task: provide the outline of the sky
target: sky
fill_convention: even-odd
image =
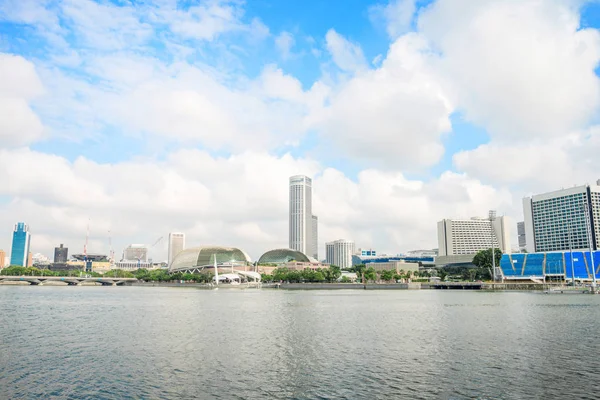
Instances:
[[[0,0],[0,248],[10,252],[13,225],[20,220],[30,225],[32,252],[52,256],[54,247],[63,242],[74,253],[82,252],[89,224],[89,252],[108,253],[110,239],[118,257],[127,244],[160,242],[149,251],[153,260],[166,260],[168,232],[186,232],[186,246],[222,245],[242,248],[255,260],[267,250],[288,246],[288,178],[299,173],[313,177],[313,211],[319,218],[319,256],[323,258],[325,242],[344,238],[356,241],[356,246],[390,254],[437,247],[436,222],[442,219],[486,216],[491,208],[516,222],[522,219],[522,197],[595,181],[600,178],[600,78],[600,2],[579,0],[381,0],[286,0]]]

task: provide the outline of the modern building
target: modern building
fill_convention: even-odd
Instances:
[[[372,257],[377,256],[377,254],[376,250],[368,249],[369,250],[362,249],[358,249],[356,254],[354,255],[358,255],[362,257]]]
[[[4,250],[0,250],[0,268],[4,268],[6,265],[6,254]]]
[[[185,234],[178,232],[169,232],[168,256],[168,260],[169,266],[176,255],[185,249]]]
[[[31,265],[28,264],[30,251],[30,238],[31,238],[28,225],[22,222],[20,222],[15,225],[13,233],[13,238],[11,252],[11,260],[10,264],[17,266],[22,266],[26,267]]]
[[[32,252],[29,252],[28,255],[27,262],[27,266],[29,267],[33,266],[33,256]]]
[[[61,243],[59,247],[55,247],[54,254],[54,263],[66,263],[68,260],[68,248],[63,246]]]
[[[259,258],[258,263],[260,265],[272,264],[275,265],[282,265],[291,262],[310,262],[309,258],[304,254],[298,251],[291,249],[275,249],[266,252]]]
[[[526,242],[525,225],[524,221],[520,221],[522,222],[517,222],[517,233],[519,250],[522,251],[526,249]]]
[[[485,218],[455,219],[445,219],[438,222],[438,242],[439,246],[438,253],[439,256],[461,255],[473,255],[482,250],[488,249],[492,247],[492,241],[495,248],[499,248],[504,253],[511,253],[511,247],[509,226],[515,226],[509,223],[511,218],[504,216],[491,219]]]
[[[247,253],[237,248],[216,246],[205,246],[203,247],[196,247],[185,249],[177,254],[169,266],[169,272],[188,272],[192,273],[201,271],[210,272],[214,271],[214,264],[216,259],[216,261],[219,272],[229,270],[237,270],[248,271],[252,269],[251,260]]]
[[[419,272],[419,263],[409,263],[402,261],[389,261],[387,262],[381,262],[369,263],[368,266],[373,268],[377,271],[389,270],[393,271],[397,274],[404,270],[405,273],[412,272]]]
[[[538,252],[547,252],[574,249],[598,249],[598,235],[600,231],[600,180],[594,185],[584,185],[555,191],[523,198],[523,205],[524,223],[526,242],[526,248],[529,253]]]
[[[352,267],[352,257],[355,252],[355,245],[353,241],[341,239],[335,241],[326,243],[326,249],[327,257],[326,261],[328,264],[335,265],[343,269]]]
[[[289,247],[305,254],[313,255],[313,247],[314,243],[312,239],[313,229],[312,206],[312,180],[306,176],[300,175],[289,177]]]
[[[503,279],[508,280],[525,280],[537,282],[550,281],[562,281],[575,279],[581,281],[591,281],[594,271],[597,280],[600,280],[600,251],[594,251],[592,256],[590,251],[568,251],[562,252],[521,253],[517,254],[504,254],[501,259],[500,264]]]
[[[312,257],[316,260],[318,260],[318,218],[316,215],[312,215],[312,254],[311,252]]]
[[[356,254],[352,256],[352,266],[363,264],[368,265],[372,263],[402,262],[411,263],[415,263],[423,265],[425,267],[433,267],[436,261],[436,256],[429,254],[409,253],[405,254],[391,255],[379,254],[381,255],[364,255],[366,256]]]
[[[131,244],[124,250],[123,255],[123,260],[134,261],[138,260],[142,262],[148,262],[148,246],[141,244]]]

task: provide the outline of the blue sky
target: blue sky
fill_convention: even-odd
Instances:
[[[6,111],[0,123],[0,176],[8,183],[0,190],[3,224],[10,226],[16,217],[35,226],[39,251],[49,251],[58,236],[79,244],[88,219],[97,220],[97,248],[105,248],[104,231],[123,232],[115,244],[152,242],[157,232],[186,231],[193,242],[234,242],[256,254],[264,247],[286,246],[286,176],[302,173],[315,177],[315,209],[320,217],[320,246],[331,239],[352,238],[361,246],[391,252],[436,246],[435,222],[443,217],[481,215],[491,208],[520,220],[522,195],[597,180],[595,149],[599,151],[600,62],[600,3],[596,1],[560,0],[545,2],[534,0],[387,0],[377,1],[161,0],[0,0],[0,105]],[[232,223],[234,228],[222,233],[223,220]]]

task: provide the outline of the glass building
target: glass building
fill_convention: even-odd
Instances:
[[[524,198],[523,204],[526,246],[528,252],[547,252],[574,249],[598,249],[597,242],[597,232],[600,232],[600,185],[583,185]]]
[[[176,255],[169,267],[169,272],[181,272],[199,270],[206,268],[204,267],[212,268],[216,260],[217,265],[220,267],[224,265],[235,267],[244,267],[250,264],[251,260],[249,256],[243,251],[237,248],[214,246],[196,247],[183,250]]]
[[[259,265],[270,264],[275,264],[279,265],[294,261],[299,262],[310,262],[309,258],[304,254],[298,251],[291,249],[275,249],[267,252],[262,255],[259,259],[258,263]]]
[[[13,238],[11,252],[11,260],[10,264],[13,265],[26,267],[30,265],[28,265],[28,258],[30,251],[30,236],[29,229],[28,225],[22,222],[20,222],[15,225],[13,233]]]

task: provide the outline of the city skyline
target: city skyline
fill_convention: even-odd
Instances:
[[[171,1],[161,3],[73,0],[69,2],[27,2],[0,0],[0,102],[7,113],[0,121],[0,179],[0,224],[6,231],[0,237],[0,248],[10,254],[12,225],[25,220],[33,231],[31,249],[51,258],[54,248],[64,242],[72,253],[82,253],[89,222],[89,252],[108,254],[112,246],[117,254],[130,243],[153,244],[156,237],[176,230],[186,233],[189,245],[217,243],[240,246],[256,257],[265,249],[287,247],[289,193],[283,182],[298,173],[312,178],[314,210],[318,215],[319,259],[325,254],[325,242],[349,237],[359,245],[389,253],[436,247],[436,222],[446,218],[485,217],[490,209],[522,222],[522,199],[526,196],[595,182],[600,163],[595,155],[600,147],[600,82],[596,69],[600,59],[598,3],[561,1],[473,2],[466,14],[457,0],[348,2],[341,14],[338,2],[217,2],[209,10],[205,1],[176,8]],[[151,250],[154,259],[168,259],[168,244],[164,241]],[[511,227],[512,242],[516,244],[516,226]]]

